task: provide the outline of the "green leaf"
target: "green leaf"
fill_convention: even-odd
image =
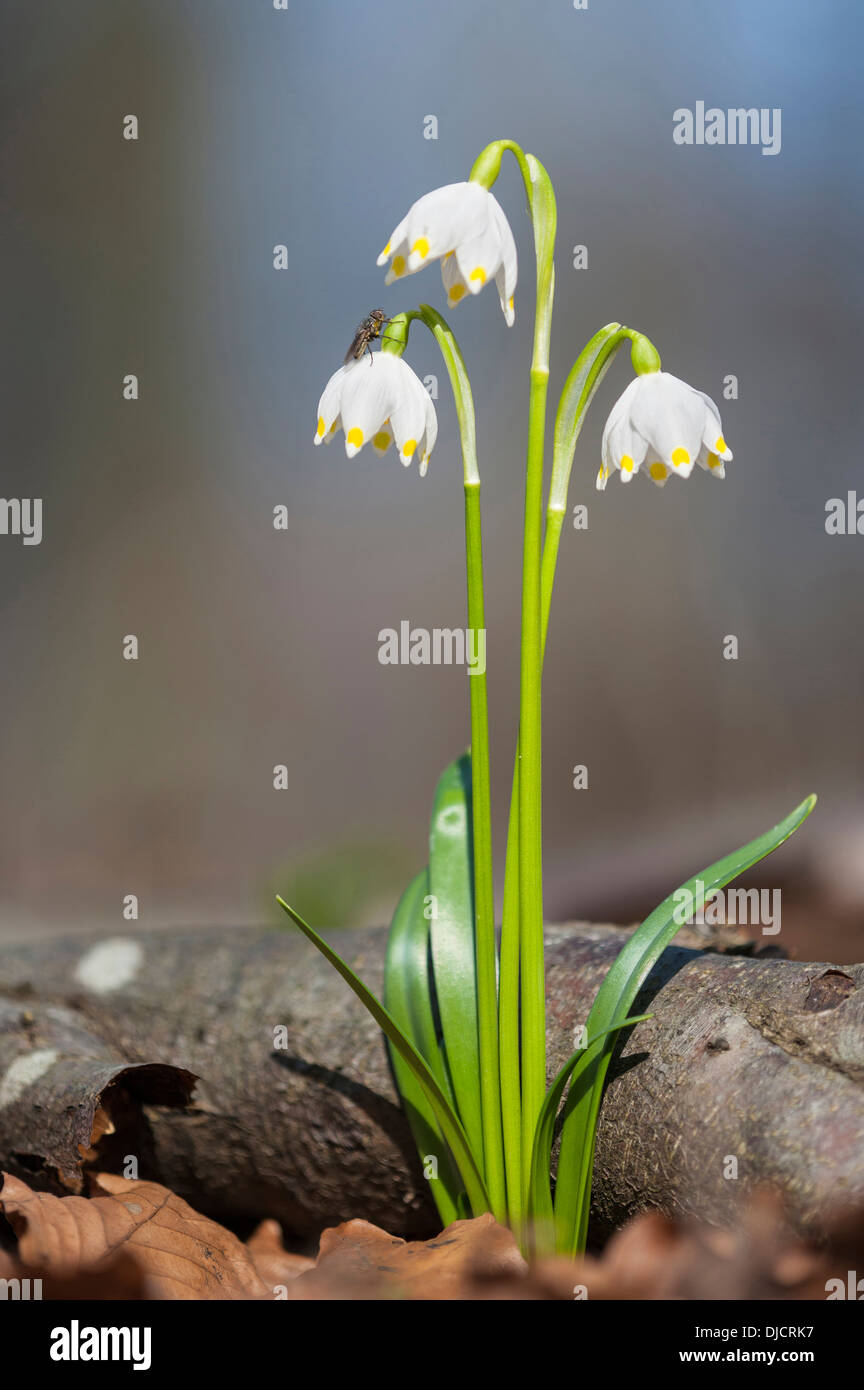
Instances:
[[[422,1089],[459,1168],[474,1216],[491,1210],[480,1169],[461,1124],[429,1067],[384,1007],[336,951],[279,896],[276,900],[294,923],[338,971],[364,1005],[411,1070]]]
[[[483,1154],[479,1070],[479,1042],[474,924],[471,777],[470,757],[467,753],[444,769],[436,789],[431,820],[429,878],[433,910],[430,935],[435,991],[443,1034],[445,1054],[457,1110],[474,1154]]]
[[[394,1021],[428,1064],[452,1107],[453,1101],[443,1056],[437,1036],[431,996],[432,982],[429,964],[429,923],[425,911],[429,893],[429,869],[423,869],[408,886],[398,904],[388,936],[384,978],[384,1005]],[[432,1107],[412,1070],[388,1040],[391,1061],[397,1085],[421,1159],[433,1154],[438,1160],[437,1178],[430,1179],[430,1188],[444,1226],[461,1216],[460,1202],[463,1186]]]
[[[781,845],[809,815],[817,798],[810,796],[776,827],[694,876],[650,914],[626,943],[607,974],[588,1017],[586,1030],[599,1038],[585,1052],[585,1068],[580,1070],[580,1087],[571,1089],[565,1107],[555,1195],[555,1223],[559,1249],[567,1253],[583,1249],[587,1234],[596,1127],[605,1076],[614,1045],[608,1030],[625,1019],[637,994],[655,962],[683,924],[675,918],[682,892],[690,893],[696,911],[700,910],[708,894],[731,881]]]
[[[550,1179],[551,1157],[555,1119],[568,1079],[576,1088],[589,1050],[600,1038],[650,1018],[652,1014],[642,1014],[629,1017],[601,1033],[590,1036],[584,1046],[573,1053],[557,1074],[548,1091],[538,1119],[532,1150],[528,1210],[534,1254],[549,1253],[554,1249],[554,1214]]]

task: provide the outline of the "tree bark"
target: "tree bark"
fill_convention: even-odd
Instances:
[[[430,1235],[439,1224],[392,1081],[381,1033],[342,980],[297,932],[277,929],[202,929],[111,939],[73,939],[0,949],[0,1165],[17,1176],[62,1191],[80,1191],[87,1166],[130,1172],[162,1182],[202,1211],[237,1227],[274,1215],[295,1235],[313,1237],[324,1227],[358,1215],[406,1238]],[[596,1236],[646,1207],[722,1221],[740,1207],[760,1184],[773,1183],[783,1191],[794,1225],[817,1234],[835,1209],[864,1203],[864,966],[839,967],[676,947],[667,949],[633,1007],[654,1014],[618,1043],[601,1112],[592,1215]],[[597,988],[627,935],[623,928],[575,925],[546,929],[549,1076],[569,1055]],[[380,994],[385,932],[372,929],[333,932],[330,940],[375,992]]]

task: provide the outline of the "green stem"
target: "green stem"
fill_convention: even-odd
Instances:
[[[556,416],[553,464],[541,565],[541,624],[540,647],[541,672],[545,654],[558,554],[566,511],[572,461],[584,418],[596,391],[623,341],[630,337],[635,349],[639,335],[615,322],[600,330],[583,349],[564,385]],[[514,767],[506,851],[499,1004],[503,1118],[511,1221],[518,1228],[522,1215],[521,1192],[516,1206],[511,1171],[520,1171],[522,1150],[521,1107],[507,1104],[508,1092],[519,1096],[519,1052],[513,1041],[518,1035],[519,995],[519,773],[521,757],[521,732]]]
[[[495,1219],[506,1222],[506,1195],[501,1121],[498,1034],[497,965],[491,823],[490,762],[487,684],[484,659],[482,672],[478,667],[469,676],[471,743],[474,883],[480,1077],[485,1177]],[[465,483],[465,526],[469,630],[485,634],[485,618],[480,500],[480,482]]]
[[[543,498],[543,459],[548,368],[536,364],[536,350],[531,370],[528,455],[526,471],[521,635],[518,815],[522,1117],[522,1165],[523,1197],[530,1176],[529,1167],[534,1131],[545,1094],[545,982],[543,940],[542,875],[541,682],[541,570]]]
[[[506,848],[504,889],[502,910],[501,955],[499,989],[499,1038],[501,1081],[501,1102],[509,1220],[514,1231],[520,1236],[524,1210],[522,1184],[522,1121],[519,1022],[520,975],[519,887],[519,758],[518,746],[513,775]]]
[[[511,1223],[519,1234],[530,1172],[534,1128],[544,1100],[546,1076],[545,999],[542,884],[541,599],[545,418],[554,281],[555,197],[550,179],[539,161],[510,140],[496,141],[480,153],[469,178],[489,189],[498,176],[504,151],[513,153],[522,175],[533,226],[537,274],[534,342],[530,376],[529,421],[525,498],[520,673],[520,741],[509,820],[502,927],[499,1033],[508,1207]]]
[[[511,809],[502,933],[501,1034],[503,1124],[507,1135],[508,1199],[511,1220],[518,1229],[528,1184],[534,1129],[542,1107],[546,1082],[545,992],[542,880],[541,580],[546,396],[549,372],[549,347],[554,286],[555,197],[551,182],[542,164],[512,141],[498,141],[480,153],[470,177],[488,187],[496,180],[504,150],[513,153],[522,174],[533,226],[536,262],[536,301],[533,351],[530,374],[529,421],[525,493],[520,678],[520,735],[518,776],[514,778],[516,816]],[[519,1148],[513,1148],[517,1123],[522,1133]],[[513,885],[514,865],[518,867],[518,899]],[[521,1094],[516,1088],[518,1047]]]
[[[485,1182],[494,1216],[504,1222],[507,1216],[500,1096],[497,983],[498,966],[495,933],[487,677],[484,662],[469,674],[471,745],[475,945],[481,1106]],[[436,339],[450,378],[460,432],[464,479],[468,626],[472,633],[485,635],[485,613],[479,471],[477,463],[475,417],[470,383],[462,355],[451,329],[442,316],[428,305],[423,304],[404,316],[406,328],[414,318],[422,321]],[[397,327],[397,344],[402,333]]]

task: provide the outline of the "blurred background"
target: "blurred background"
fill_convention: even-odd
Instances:
[[[450,390],[431,338],[415,328],[407,356],[419,375],[438,374],[440,435],[427,479],[367,450],[349,463],[341,442],[313,451],[317,398],[366,312],[444,303],[437,266],[386,290],[374,260],[396,222],[424,191],[463,178],[488,140],[514,137],[546,163],[559,195],[559,243],[551,402],[585,339],[613,318],[648,332],[668,369],[716,398],[735,458],[722,485],[698,471],[687,485],[594,488],[603,421],[631,374],[623,352],[604,383],[579,444],[569,500],[589,506],[588,531],[565,530],[549,642],[544,701],[547,915],[631,921],[697,868],[770,826],[813,789],[821,802],[810,822],[751,882],[784,887],[782,945],[819,959],[861,960],[864,911],[864,747],[862,741],[864,537],[825,535],[825,502],[864,485],[861,456],[862,9],[852,0],[591,1],[584,12],[567,0],[438,0],[433,4],[212,0],[3,0],[0,117],[2,494],[44,499],[43,544],[0,535],[0,939],[123,924],[124,896],[139,897],[139,927],[268,921],[277,888],[322,925],[387,920],[406,877],[421,865],[436,776],[468,741],[465,669],[379,665],[379,628],[465,626],[461,470]],[[521,185],[511,160],[496,186],[521,252],[516,327],[507,331],[493,290],[451,315],[473,378],[483,475],[496,844],[500,866],[516,728],[524,434],[533,313],[533,254]],[[673,111],[706,106],[782,108],[782,152],[674,144]],[[573,790],[573,765],[588,765],[589,790]],[[140,399],[123,400],[125,374],[139,376]],[[124,635],[139,637],[139,660],[123,660]],[[739,637],[739,660],[722,659],[725,635]],[[125,115],[138,116],[138,141],[122,139]],[[288,531],[273,530],[273,507],[287,507]],[[288,247],[288,270],[273,269],[275,245]],[[288,790],[273,789],[275,765],[288,768]],[[721,399],[728,375],[738,377],[738,400]],[[585,245],[588,269],[573,269],[573,247]]]

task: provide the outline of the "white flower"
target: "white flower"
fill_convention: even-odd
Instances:
[[[468,293],[477,294],[488,280],[495,278],[502,309],[508,326],[515,320],[514,297],[517,280],[517,253],[512,231],[502,209],[492,193],[478,183],[460,182],[442,187],[420,197],[394,231],[376,263],[383,267],[392,256],[392,262],[385,281],[388,285],[402,276],[413,273],[432,260],[442,259],[442,278],[451,308]]]
[[[602,465],[597,477],[597,489],[604,490],[612,470],[620,470],[622,481],[627,482],[644,465],[648,475],[661,488],[672,475],[688,478],[695,462],[718,478],[725,477],[724,463],[733,457],[723,437],[719,412],[712,399],[669,373],[657,371],[639,375],[629,384],[612,409],[603,433],[601,455]]]
[[[420,476],[425,475],[437,435],[437,417],[429,394],[408,364],[392,352],[378,351],[350,361],[335,372],[326,385],[318,406],[318,424],[314,444],[329,443],[340,426],[345,430],[347,456],[352,459],[369,439],[379,455],[383,455],[395,439],[402,463],[408,466],[416,454],[420,461]]]

